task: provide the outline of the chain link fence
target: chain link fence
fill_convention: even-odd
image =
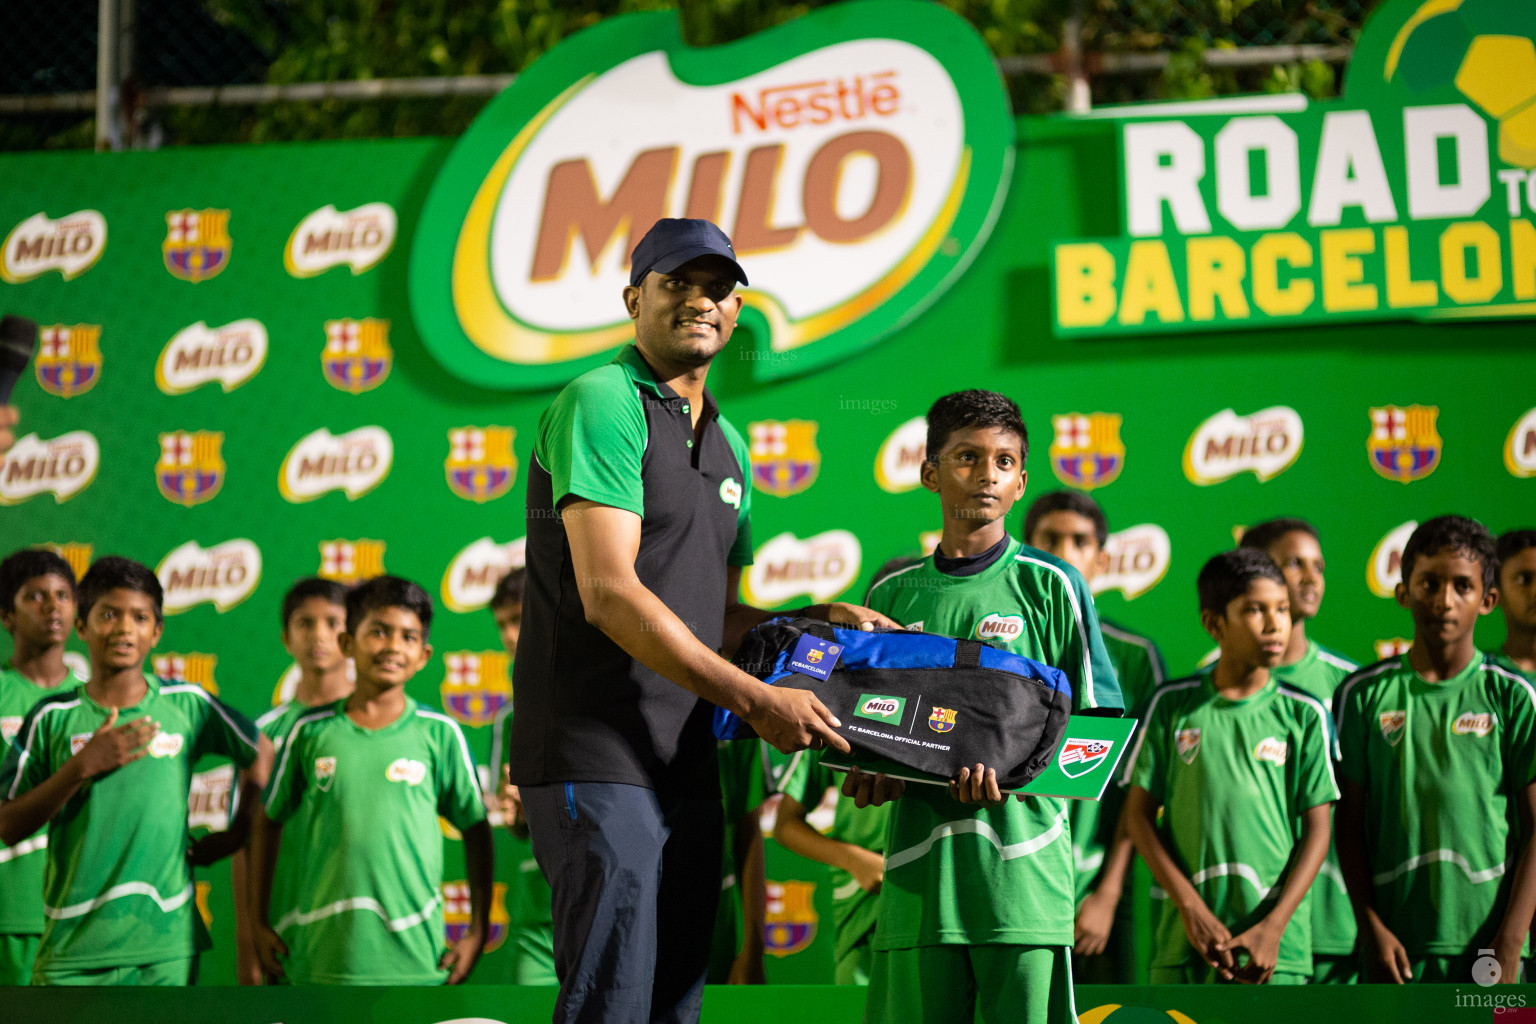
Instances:
[[[567,35],[598,21],[629,10],[678,8],[685,38],[695,45],[716,45],[786,21],[832,0],[781,3],[771,0],[564,0],[56,0],[51,4],[0,3],[0,149],[157,147],[161,145],[458,133],[519,70]],[[1041,112],[1147,99],[1192,98],[1250,92],[1304,91],[1316,99],[1333,95],[1354,41],[1374,0],[944,0],[978,29],[996,56],[1019,112]]]

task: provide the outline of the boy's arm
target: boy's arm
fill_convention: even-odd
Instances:
[[[1336,845],[1341,868],[1362,941],[1367,980],[1402,984],[1411,980],[1411,963],[1405,948],[1378,915],[1374,906],[1374,889],[1369,866],[1369,850],[1365,817],[1369,794],[1365,785],[1346,776],[1340,777],[1342,795],[1335,816],[1337,831]]]
[[[105,721],[80,751],[63,762],[59,769],[26,790],[0,803],[0,845],[15,845],[46,826],[86,782],[146,756],[150,742],[159,731],[159,724],[146,717],[117,726],[118,709],[111,708]],[[7,755],[7,765],[14,764],[12,791],[19,789],[25,779],[23,762],[36,756],[28,747],[20,747]]]
[[[1227,980],[1233,980],[1233,958],[1228,947],[1231,937],[1228,930],[1206,906],[1191,882],[1182,872],[1157,835],[1155,823],[1158,802],[1142,785],[1131,785],[1123,815],[1127,828],[1136,848],[1169,898],[1180,913],[1188,940],[1204,961],[1214,968]]]
[[[1113,927],[1114,916],[1135,851],[1127,829],[1124,813],[1117,816],[1113,837],[1100,872],[1098,885],[1084,897],[1076,915],[1074,931],[1074,952],[1081,956],[1092,956],[1103,952]]]
[[[733,848],[742,920],[742,944],[729,972],[727,984],[762,984],[766,982],[763,963],[766,908],[766,887],[764,867],[765,852],[757,807],[737,819],[734,825]]]
[[[883,880],[884,856],[853,844],[823,836],[806,822],[806,807],[798,800],[786,794],[781,798],[774,829],[774,838],[785,849],[811,860],[847,871],[865,892],[878,892]]]
[[[1269,981],[1276,967],[1281,937],[1295,912],[1300,905],[1327,855],[1330,843],[1332,802],[1309,807],[1302,815],[1302,833],[1276,904],[1261,920],[1223,945],[1227,950],[1245,949],[1249,955],[1247,963],[1237,972],[1240,981],[1253,984],[1263,984]]]
[[[1536,911],[1536,850],[1533,846],[1533,831],[1536,827],[1536,781],[1524,786],[1516,798],[1523,840],[1515,867],[1514,878],[1505,912],[1493,942],[1494,951],[1502,969],[1500,977],[1503,983],[1512,984],[1517,983],[1522,949]]]
[[[489,909],[493,883],[493,845],[492,832],[488,819],[482,819],[462,831],[466,869],[471,905],[471,922],[467,933],[445,951],[439,961],[439,967],[450,971],[445,984],[458,985],[468,977],[482,952],[489,929]]]
[[[272,885],[282,833],[282,823],[269,817],[265,808],[259,804],[253,810],[249,863],[250,872],[248,909],[250,917],[249,935],[261,972],[268,977],[281,977],[284,973],[282,961],[288,954],[288,949],[269,923],[269,909]]]
[[[208,833],[192,845],[188,855],[190,863],[196,866],[206,866],[232,855],[246,847],[250,835],[253,807],[260,802],[261,791],[270,776],[274,751],[270,740],[264,735],[257,733],[257,756],[248,768],[236,774],[236,811],[225,831]]]

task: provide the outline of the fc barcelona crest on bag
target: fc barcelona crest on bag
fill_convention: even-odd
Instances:
[[[947,733],[955,727],[956,710],[934,706],[928,720],[929,727],[934,731],[940,733]]]

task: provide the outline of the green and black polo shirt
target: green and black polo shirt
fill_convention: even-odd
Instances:
[[[704,391],[700,440],[695,444],[689,402],[658,379],[635,347],[629,344],[607,365],[584,374],[563,389],[541,418],[527,490],[527,576],[522,634],[514,667],[514,708],[510,759],[512,781],[525,786],[574,781],[627,783],[689,796],[719,793],[710,705],[638,662],[585,619],[564,527],[556,511],[564,500],[585,499],[634,512],[644,520],[635,568],[638,578],[711,649],[721,648],[728,567],[751,563],[749,456],[741,434],[722,417],[710,392]]]

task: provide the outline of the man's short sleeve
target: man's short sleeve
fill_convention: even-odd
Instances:
[[[456,828],[462,831],[484,820],[488,814],[478,780],[478,775],[466,740],[458,724],[450,719],[438,717],[438,721],[442,724],[437,770],[438,794],[438,813]]]
[[[831,772],[820,764],[820,753],[807,751],[797,755],[797,760],[790,771],[786,773],[780,785],[780,792],[803,806],[808,811],[816,806],[831,783]]]
[[[1072,633],[1057,665],[1068,675],[1073,687],[1074,713],[1095,708],[1123,714],[1124,700],[1118,679],[1103,642],[1095,606],[1085,581],[1076,569],[1058,562],[1065,576],[1072,619]]]
[[[741,503],[738,515],[737,534],[727,558],[727,565],[741,567],[752,565],[754,558],[750,518],[750,507],[753,490],[750,465],[750,450],[738,431],[722,417],[718,422],[735,456],[741,475]]]
[[[1368,737],[1365,731],[1364,712],[1365,687],[1346,679],[1338,691],[1335,710],[1338,750],[1338,768],[1341,776],[1363,785],[1368,785],[1368,769],[1365,746]]]
[[[192,758],[193,763],[202,755],[227,756],[241,768],[248,768],[256,759],[258,730],[250,718],[198,687],[193,687],[189,692],[195,692],[194,707],[200,712],[201,720]]]
[[[48,705],[41,704],[34,706],[24,720],[22,726],[0,760],[0,800],[8,800],[28,791],[47,779],[52,773],[52,767],[48,762],[46,732],[42,722],[38,721],[39,715]]]
[[[304,766],[308,763],[304,746],[304,730],[307,720],[302,717],[294,722],[283,741],[282,749],[261,799],[268,817],[278,823],[284,822],[297,810],[307,784]]]
[[[612,364],[583,375],[562,390],[541,418],[533,455],[551,478],[553,504],[557,508],[566,497],[583,499],[645,515],[641,465],[647,441],[646,421],[636,388],[620,365]]]

